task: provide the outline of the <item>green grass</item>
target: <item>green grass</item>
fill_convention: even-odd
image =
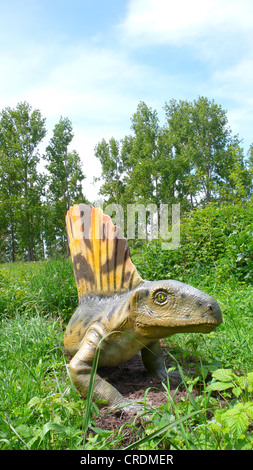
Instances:
[[[78,301],[76,288],[71,260],[62,261],[44,261],[33,263],[18,263],[1,265],[0,272],[0,310],[1,316],[10,318],[18,313],[26,312],[32,315],[38,313],[45,315],[58,315],[62,318],[68,318],[72,311],[77,305]]]
[[[0,266],[0,361],[0,449],[107,449],[124,448],[122,441],[126,428],[108,431],[97,428],[92,416],[98,412],[98,406],[92,402],[90,415],[84,415],[89,406],[76,392],[68,374],[67,360],[63,350],[63,335],[66,324],[77,303],[77,297],[71,261],[49,261],[47,262],[6,265]],[[201,273],[187,272],[184,280],[214,296],[221,306],[224,322],[216,331],[206,335],[196,334],[181,334],[167,339],[166,343],[172,364],[179,365],[186,396],[178,401],[178,395],[170,395],[169,384],[163,385],[168,403],[157,409],[151,409],[149,418],[139,430],[134,422],[127,427],[136,435],[136,442],[127,448],[153,449],[253,449],[252,427],[253,419],[253,350],[252,346],[253,328],[253,286],[231,278],[226,281]]]

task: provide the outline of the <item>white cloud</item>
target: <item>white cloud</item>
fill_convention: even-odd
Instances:
[[[238,63],[234,66],[224,71],[217,72],[217,77],[223,78],[224,82],[233,86],[237,85],[238,89],[242,91],[245,87],[252,86],[253,80],[253,53],[252,56],[248,56],[247,58],[244,58]],[[252,94],[246,98],[253,99]]]
[[[99,128],[101,121],[105,124],[115,122],[124,115],[130,116],[134,110],[130,107],[136,102],[132,87],[138,88],[147,75],[148,66],[135,64],[127,55],[116,50],[87,47],[74,48],[70,47],[64,56],[49,67],[47,76],[41,81],[39,77],[40,69],[38,71],[37,79],[20,93],[20,86],[17,87],[17,93],[39,108],[46,117],[54,118],[63,114],[85,122],[86,126],[94,126],[94,121]],[[15,74],[15,62],[12,63],[12,73]],[[27,61],[27,72],[29,76],[29,65]]]
[[[130,0],[130,2],[127,16],[122,26],[124,32],[128,38],[133,38],[141,44],[154,43],[152,44],[170,43],[185,44],[201,36],[212,34],[214,29],[223,31],[235,29],[236,31],[252,28],[253,14],[253,4],[252,0],[179,0],[175,1],[173,0]]]
[[[38,44],[31,39],[14,37],[12,45],[7,47],[4,41],[6,31],[2,31],[0,71],[0,110],[6,106],[14,107],[18,102],[26,100],[34,108],[38,108],[47,119],[48,140],[51,136],[53,128],[61,116],[67,116],[72,122],[75,135],[73,146],[78,152],[84,164],[84,172],[87,176],[85,183],[85,192],[87,196],[92,193],[93,187],[88,185],[101,168],[94,156],[94,147],[102,138],[123,137],[130,132],[130,118],[135,111],[139,101],[143,100],[155,109],[160,109],[169,98],[194,98],[199,94],[235,101],[231,112],[234,122],[242,126],[244,116],[250,116],[252,79],[251,57],[253,57],[252,46],[253,0],[130,0],[125,21],[113,29],[114,43],[111,38],[106,44],[101,35],[96,42],[91,38],[82,39],[69,36],[68,42],[52,32],[52,40]],[[156,58],[154,49],[150,55],[147,47],[143,56],[137,46],[159,46],[163,45],[187,46],[187,54],[189,69],[182,63],[171,66],[169,60],[171,53],[172,59],[177,53],[177,47],[170,49],[169,53]],[[194,63],[198,67],[195,74]],[[207,74],[204,64],[208,64]]]
[[[51,137],[54,125],[59,121],[60,116],[68,117],[72,123],[75,136],[72,142],[71,148],[76,149],[79,154],[83,164],[83,169],[87,178],[84,183],[85,196],[95,199],[98,189],[98,184],[94,187],[92,183],[94,176],[100,176],[100,165],[94,154],[95,145],[104,138],[108,139],[113,136],[119,139],[130,132],[130,117],[136,109],[137,104],[140,99],[133,89],[139,90],[148,73],[148,66],[135,64],[127,55],[116,50],[101,48],[80,46],[79,48],[70,47],[53,65],[51,58],[47,73],[43,70],[43,80],[39,80],[42,69],[38,68],[38,74],[35,81],[26,86],[26,74],[28,80],[30,71],[28,62],[22,64],[22,85],[12,86],[12,98],[5,96],[5,102],[0,102],[1,106],[16,106],[17,102],[26,100],[34,108],[38,108],[47,120],[46,124],[48,131],[43,147]],[[12,58],[9,64],[9,73],[16,76],[19,65]],[[56,50],[50,54],[57,56]],[[4,86],[8,88],[7,81]]]
[[[145,41],[149,39],[153,42],[162,42],[173,41],[178,39],[183,30],[189,34],[189,28],[203,22],[207,15],[209,8],[209,1],[194,0],[193,2],[186,1],[186,2],[179,1],[175,2],[163,0],[132,0],[130,2],[128,15],[124,25],[126,33],[130,36],[137,37],[143,37]],[[196,6],[199,9],[195,10]]]
[[[252,137],[252,124],[253,106],[252,93],[253,71],[253,37],[252,33],[253,17],[253,0],[130,0],[125,21],[120,25],[125,44],[129,44],[134,49],[138,48],[146,50],[153,47],[153,51],[168,51],[167,56],[176,54],[180,47],[181,57],[185,57],[188,64],[192,64],[190,69],[183,68],[181,61],[180,68],[181,74],[177,83],[176,75],[167,69],[173,80],[171,90],[176,98],[177,87],[181,98],[187,97],[191,99],[200,94],[213,98],[224,107],[228,107],[228,115],[231,128],[246,140],[246,148]],[[196,75],[192,74],[194,62],[196,66]],[[162,76],[160,68],[158,79]]]
[[[245,150],[247,151],[253,140],[252,126],[253,106],[252,84],[253,82],[253,54],[251,54],[245,58],[242,58],[239,62],[223,70],[220,69],[215,72],[213,76],[213,85],[217,98],[220,99],[230,100],[230,105],[228,111],[228,117],[231,128],[237,130],[236,132],[239,132],[239,137],[245,138]]]

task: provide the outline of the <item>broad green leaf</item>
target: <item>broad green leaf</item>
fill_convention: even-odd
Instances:
[[[253,391],[253,372],[251,372],[247,374],[248,385],[247,389],[248,387],[248,392],[252,393]]]
[[[238,407],[232,408],[234,409],[229,410],[225,413],[224,414],[222,418],[222,422],[227,426],[234,436],[234,437],[238,438],[244,433],[247,431],[249,424],[249,416],[242,410],[238,409]]]
[[[34,397],[29,401],[27,405],[29,407],[27,408],[31,408],[36,405],[41,404],[42,404],[42,402],[41,398],[34,396],[36,397]]]
[[[230,369],[219,369],[215,371],[214,370],[213,375],[212,373],[213,377],[222,382],[230,382],[235,376],[232,370]]]
[[[51,421],[47,423],[43,426],[43,430],[42,433],[43,437],[51,430],[53,430],[57,432],[58,433],[65,433],[67,434],[70,428],[60,424]]]
[[[215,382],[208,385],[206,390],[209,391],[214,391],[218,390],[220,391],[228,389],[233,387],[234,384],[231,382],[224,383],[222,382]]]
[[[253,402],[248,402],[244,404],[244,407],[245,411],[251,420],[253,421]]]

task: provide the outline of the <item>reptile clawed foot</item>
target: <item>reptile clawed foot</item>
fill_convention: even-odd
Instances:
[[[182,380],[180,373],[178,370],[172,370],[168,372],[169,381],[170,379],[173,382],[177,382],[178,385]]]
[[[140,402],[140,403],[133,400],[124,400],[124,402],[118,404],[110,407],[111,410],[121,410],[126,413],[135,414],[143,413],[147,411],[146,409],[146,405],[148,405],[148,403],[145,404]]]

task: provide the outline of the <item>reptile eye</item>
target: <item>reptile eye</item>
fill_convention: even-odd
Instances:
[[[167,299],[167,297],[168,297],[166,293],[162,291],[160,291],[156,293],[154,297],[154,301],[157,303],[162,304],[166,303]]]

